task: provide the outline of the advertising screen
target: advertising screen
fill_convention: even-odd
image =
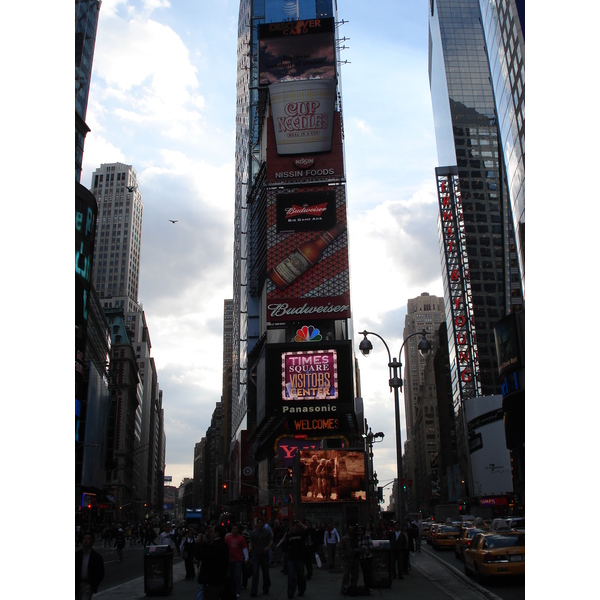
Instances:
[[[267,119],[267,178],[270,182],[313,181],[339,179],[344,178],[341,121],[340,112],[333,112],[331,150],[325,151],[308,153],[305,147],[302,148],[303,154],[279,154],[277,150],[275,126],[272,116]]]
[[[335,26],[333,18],[312,19],[260,24],[258,28],[259,42],[259,85],[266,85],[282,81],[317,79],[334,79],[336,74],[335,43]]]
[[[330,186],[313,186],[302,188],[287,188],[284,192],[270,188],[267,193],[267,321],[274,322],[326,319],[341,319],[350,317],[349,266],[346,223],[345,185]],[[315,232],[316,222],[304,222],[312,231],[277,231],[278,204],[283,212],[286,206],[305,206],[308,192],[318,192],[326,203],[330,214],[333,208],[330,193],[335,194],[335,226]]]
[[[301,503],[341,501],[366,501],[365,457],[363,451],[344,450],[300,450],[300,473]]]
[[[292,400],[330,400],[338,398],[337,374],[337,354],[335,350],[321,350],[309,351],[286,352],[282,353],[282,399],[287,401]]]

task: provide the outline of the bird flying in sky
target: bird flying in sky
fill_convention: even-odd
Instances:
[[[179,221],[177,220],[173,220],[169,219],[170,222],[174,224]]]

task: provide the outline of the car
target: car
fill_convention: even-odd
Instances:
[[[486,530],[472,526],[468,527],[463,527],[458,538],[455,543],[455,556],[459,559],[464,562],[464,549],[466,546],[477,534],[486,532],[484,531]]]
[[[449,525],[442,524],[437,527],[435,532],[432,537],[432,545],[435,550],[439,550],[443,548],[453,548],[457,539],[458,539],[461,529],[458,525],[455,524]]]
[[[422,523],[422,538],[427,538],[427,535],[432,523],[431,521],[426,521]]]
[[[510,530],[514,530],[525,531],[525,517],[512,517],[506,519],[508,526]]]
[[[525,533],[518,531],[498,531],[494,532],[477,534],[464,549],[464,570],[467,575],[473,575],[480,581],[486,577],[519,576],[525,574]]]
[[[426,540],[427,544],[431,545],[432,543],[432,538],[434,534],[436,529],[442,524],[438,523],[432,523],[427,532],[427,536]]]

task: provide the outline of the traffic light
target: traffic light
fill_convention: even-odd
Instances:
[[[290,481],[293,479],[293,470],[292,468],[288,468],[288,473]]]
[[[383,503],[384,502],[383,491],[383,487],[378,487],[377,490],[378,497],[378,501],[379,503]]]
[[[224,492],[227,491],[227,483],[223,483],[222,486],[222,488]]]

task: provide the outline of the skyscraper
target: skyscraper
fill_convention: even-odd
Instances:
[[[440,240],[446,268],[443,274],[448,318],[450,361],[454,368],[453,381],[455,402],[466,395],[492,394],[501,392],[493,332],[493,325],[506,314],[522,308],[523,301],[511,207],[507,193],[506,170],[500,142],[497,114],[478,0],[462,0],[458,6],[450,0],[432,0],[429,21],[430,48],[429,55],[429,72],[439,165],[438,182],[440,201]],[[464,324],[467,340],[460,329],[459,324]]]
[[[443,276],[453,403],[459,417],[457,439],[462,454],[461,468],[469,462],[466,429],[462,413],[466,399],[500,394],[503,381],[499,374],[493,327],[508,314],[523,309],[522,275],[514,223],[522,237],[524,230],[524,171],[519,175],[520,166],[524,167],[524,136],[518,127],[510,140],[506,133],[522,116],[522,95],[515,81],[514,94],[509,95],[514,109],[509,109],[499,73],[504,65],[519,66],[519,78],[524,66],[514,45],[513,28],[499,27],[507,43],[503,50],[496,44],[493,51],[489,48],[493,17],[487,17],[486,29],[482,23],[482,12],[479,0],[431,0],[429,7],[429,73],[439,165],[436,175],[440,211],[438,225],[441,252],[444,264]],[[494,11],[504,14],[509,2],[499,1],[484,4],[494,4]],[[507,61],[497,61],[507,48],[513,48]],[[521,150],[517,151],[511,146],[516,138]],[[515,106],[521,116],[513,118]],[[513,216],[513,207],[521,212]]]
[[[119,163],[103,164],[93,173],[91,190],[98,201],[98,212],[92,281],[104,307],[122,307],[126,312],[141,311],[138,301],[139,280],[143,211],[142,197],[138,188],[136,171],[132,166]]]
[[[85,137],[89,129],[85,122],[87,109],[94,51],[99,12],[101,4],[101,0],[75,0],[75,84],[76,132],[75,172],[76,182],[80,182]]]
[[[337,3],[333,0],[268,1],[263,3],[241,0],[238,25],[238,66],[236,116],[236,163],[234,252],[232,402],[232,439],[231,478],[259,491],[258,504],[271,504],[282,488],[278,485],[297,452],[310,445],[347,447],[359,431],[355,409],[357,394],[349,319],[350,312],[342,106],[338,40]],[[304,388],[310,377],[292,377],[294,369],[314,371],[317,364],[327,385]],[[309,407],[323,418],[303,422],[290,416]],[[295,428],[302,428],[303,438],[290,437]]]

